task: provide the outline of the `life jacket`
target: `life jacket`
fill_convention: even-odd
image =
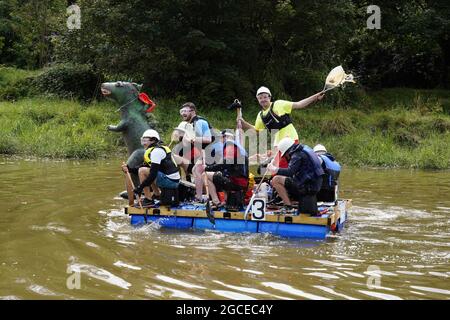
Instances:
[[[244,148],[239,144],[234,141],[227,141],[223,146],[223,153],[224,157],[223,160],[226,165],[227,163],[225,159],[226,155],[225,150],[231,143],[239,151],[234,153],[233,164],[229,164],[225,166],[224,172],[223,172],[225,176],[236,177],[242,177],[248,179],[249,175],[249,160],[246,152]],[[239,163],[242,162],[242,157],[244,157],[244,163]],[[238,163],[238,158],[240,160]]]
[[[179,171],[179,169],[172,157],[170,148],[166,146],[162,145],[157,145],[149,148],[145,151],[144,156],[144,162],[149,166],[151,165],[151,161],[150,156],[152,151],[156,148],[160,148],[164,150],[166,154],[166,157],[161,161],[159,171],[160,171],[166,175],[169,175],[175,173]]]
[[[313,181],[317,179],[322,177],[325,173],[322,167],[319,159],[317,155],[309,146],[299,144],[289,151],[292,159],[295,153],[304,153],[309,161],[302,161],[301,168],[296,172],[295,172],[293,177],[298,185],[302,185],[310,181]],[[302,157],[300,154],[298,156]]]
[[[292,123],[292,121],[288,113],[281,116],[275,114],[272,110],[275,103],[276,102],[272,102],[269,108],[269,109],[268,113],[264,116],[262,111],[259,112],[259,116],[260,116],[264,125],[268,130],[277,129],[281,129],[287,126]]]
[[[323,161],[322,164],[322,167],[325,172],[324,180],[323,181],[322,185],[322,189],[332,189],[337,183],[338,178],[341,171],[341,167],[340,165],[331,154],[327,153],[319,156]]]
[[[209,130],[210,128],[211,136],[211,143],[215,141],[215,136],[213,133],[213,129],[209,122],[209,121],[204,118],[200,116],[196,115],[196,116],[192,118],[192,123],[195,133],[195,126],[197,121],[200,120],[205,120],[208,125]],[[209,144],[210,143],[202,143],[202,149],[205,149]]]

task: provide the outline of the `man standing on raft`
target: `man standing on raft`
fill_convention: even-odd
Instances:
[[[297,102],[294,102],[282,100],[271,101],[272,96],[270,90],[266,87],[262,86],[257,90],[256,97],[262,109],[258,114],[254,126],[244,120],[243,118],[238,116],[238,122],[241,121],[242,127],[244,129],[252,129],[259,131],[264,129],[273,130],[278,130],[274,138],[274,146],[276,149],[280,141],[280,140],[286,137],[292,138],[297,144],[299,140],[297,132],[292,123],[292,120],[290,116],[292,109],[302,109],[315,102],[320,100],[324,97],[324,93],[320,92]],[[285,160],[281,160],[279,166],[283,168],[287,167]]]

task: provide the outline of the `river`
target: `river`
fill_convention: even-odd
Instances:
[[[127,203],[116,196],[124,189],[124,177],[120,170],[121,160],[81,161],[54,161],[0,157],[0,299],[450,299],[450,172],[345,168],[341,175],[340,197],[353,199],[353,206],[346,226],[342,233],[321,241],[287,239],[261,234],[234,234],[213,232],[175,231],[161,229],[156,225],[132,228],[122,210]]]

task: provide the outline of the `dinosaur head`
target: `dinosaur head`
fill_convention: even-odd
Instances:
[[[102,95],[109,99],[114,101],[124,108],[128,108],[132,106],[136,106],[136,103],[131,102],[136,101],[143,109],[138,111],[150,112],[154,109],[155,105],[153,101],[144,93],[140,93],[141,87],[142,89],[142,84],[139,84],[132,82],[116,81],[118,82],[110,82],[102,83],[101,87],[101,91]]]
[[[101,91],[102,95],[120,104],[126,103],[137,97],[140,90],[140,88],[137,84],[128,82],[118,81],[116,82],[110,82],[102,83],[101,87]]]

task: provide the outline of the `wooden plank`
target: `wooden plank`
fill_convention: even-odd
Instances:
[[[334,206],[334,212],[330,213],[328,217],[313,217],[308,214],[293,215],[291,214],[274,214],[268,213],[265,220],[259,220],[253,219],[252,214],[248,215],[248,220],[258,221],[275,222],[296,224],[317,225],[330,225],[336,222],[340,215],[338,206]],[[203,210],[188,210],[176,209],[172,210],[166,207],[161,206],[160,208],[146,208],[142,209],[128,206],[127,211],[128,215],[139,214],[143,215],[147,213],[149,215],[173,216],[202,218],[207,218],[206,212]],[[244,212],[227,212],[215,211],[214,215],[216,219],[244,220]],[[346,209],[347,205],[351,208],[351,200],[346,200]],[[288,222],[285,221],[287,217]]]

